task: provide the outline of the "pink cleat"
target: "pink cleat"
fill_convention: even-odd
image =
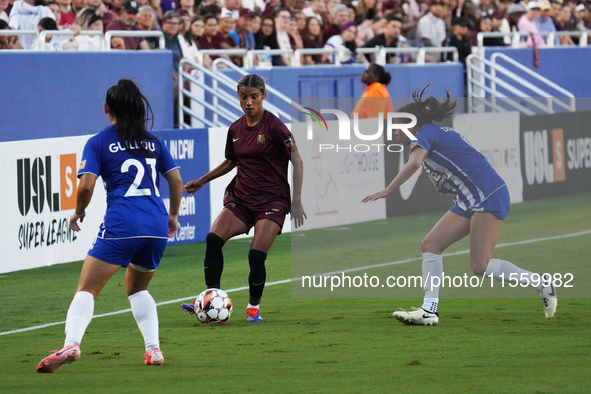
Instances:
[[[52,373],[56,371],[61,365],[74,362],[80,358],[80,350],[79,345],[71,345],[65,347],[58,351],[51,351],[55,353],[43,359],[38,365],[36,370],[40,373]]]
[[[144,354],[145,359],[146,359],[144,363],[146,365],[163,365],[164,363],[164,358],[162,353],[160,349],[156,348],[151,351]]]

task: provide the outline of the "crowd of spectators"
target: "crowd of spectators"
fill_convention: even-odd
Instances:
[[[546,37],[538,36],[537,32],[591,31],[591,5],[584,0],[521,1],[503,0],[326,0],[160,0],[0,0],[0,29],[41,30],[71,30],[72,36],[48,37],[44,47],[50,50],[100,50],[100,37],[79,34],[81,30],[94,30],[106,32],[112,30],[145,31],[159,30],[164,33],[166,48],[172,50],[175,66],[183,58],[198,59],[208,67],[215,56],[199,56],[199,51],[205,49],[283,49],[286,53],[256,56],[255,61],[258,65],[279,66],[292,64],[293,59],[289,51],[301,48],[323,48],[340,50],[340,61],[346,63],[376,61],[373,54],[358,55],[356,48],[378,46],[391,48],[455,46],[462,62],[477,44],[477,32],[524,32],[521,45],[543,47],[548,45]],[[140,50],[158,49],[158,37],[113,37],[110,45],[115,49]],[[36,45],[34,36],[0,36],[0,49],[31,49]],[[303,55],[299,62],[305,65],[334,63],[335,54]],[[499,46],[512,44],[509,35],[502,37],[485,37],[483,46]],[[553,45],[578,45],[579,36],[558,35]],[[400,53],[387,55],[387,63],[414,61],[410,54]],[[243,60],[241,56],[222,55],[240,66]]]

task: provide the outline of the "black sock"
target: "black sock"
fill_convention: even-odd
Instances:
[[[214,233],[208,233],[206,237],[206,250],[204,262],[204,268],[205,280],[207,288],[220,288],[221,278],[223,267],[223,257],[222,248],[225,243],[225,241]]]
[[[252,305],[259,305],[265,284],[266,278],[265,259],[266,261],[267,254],[258,250],[250,250],[248,255],[250,269],[249,280],[249,303]]]

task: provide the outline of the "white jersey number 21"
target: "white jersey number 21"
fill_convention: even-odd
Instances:
[[[125,197],[145,196],[150,196],[152,191],[148,188],[143,189],[139,187],[145,174],[144,166],[138,159],[128,159],[122,164],[121,173],[125,173],[129,171],[130,167],[134,167],[137,169],[137,173],[133,182],[130,186],[125,195]],[[157,175],[156,170],[156,164],[157,160],[154,158],[145,158],[146,164],[151,168],[151,176],[156,196],[161,196],[156,185],[156,179]]]

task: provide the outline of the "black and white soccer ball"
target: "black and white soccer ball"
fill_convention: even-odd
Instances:
[[[195,302],[195,313],[199,321],[203,323],[208,323],[223,324],[228,321],[232,313],[233,308],[231,299],[226,292],[219,289],[207,289],[199,295]]]

